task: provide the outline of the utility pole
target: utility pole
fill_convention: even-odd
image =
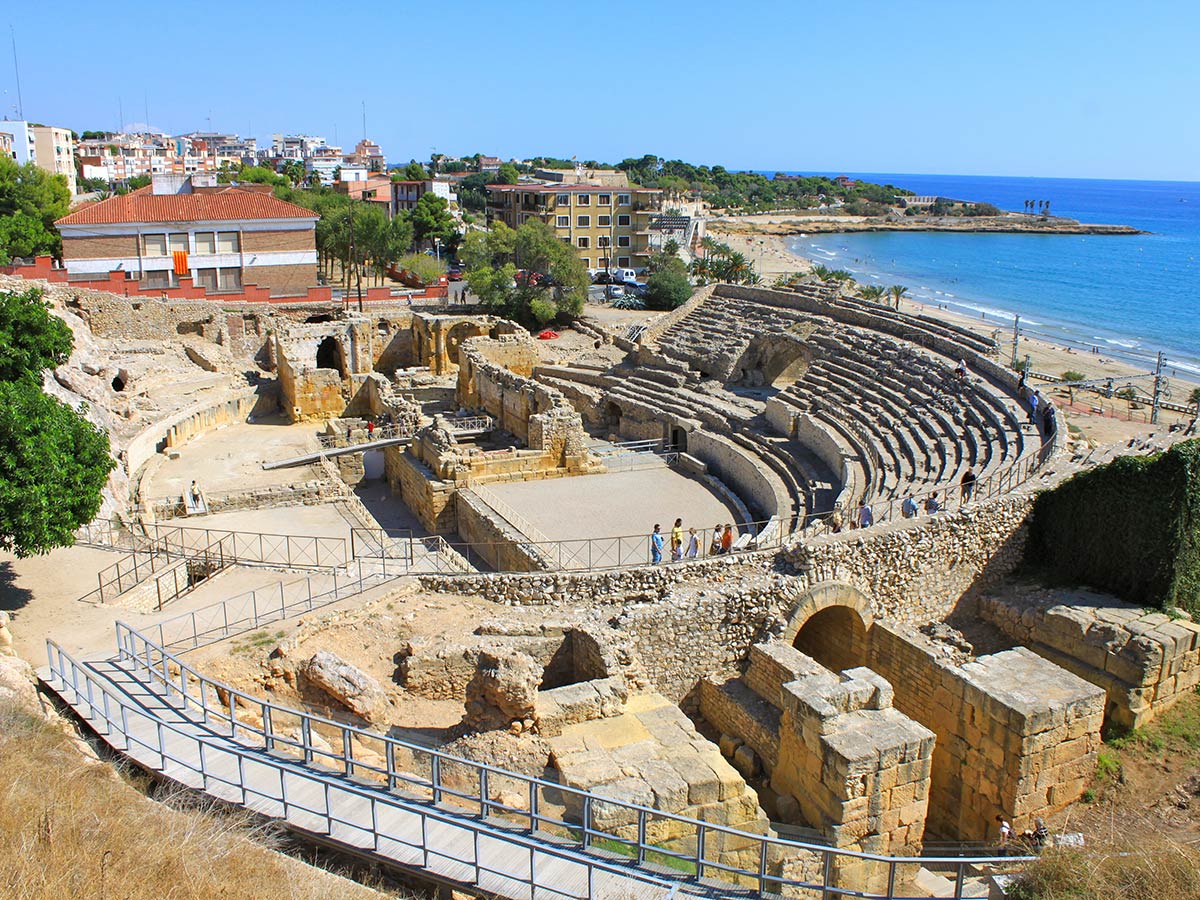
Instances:
[[[1163,372],[1165,364],[1165,359],[1163,351],[1159,351],[1157,357],[1157,362],[1154,382],[1151,421],[1152,424],[1157,424],[1162,397],[1163,389]]]
[[[1018,361],[1019,327],[1019,315],[1014,315],[1012,353],[1012,368],[1016,369]]]

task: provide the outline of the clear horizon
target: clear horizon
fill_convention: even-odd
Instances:
[[[363,136],[362,103],[366,103],[366,135],[381,145],[390,162],[481,152],[506,158],[541,155],[615,162],[647,153],[730,169],[1200,182],[1200,124],[1185,111],[1200,85],[1200,68],[1192,44],[1200,28],[1200,8],[1173,0],[1136,9],[1116,3],[1018,1],[996,9],[918,0],[901,8],[854,0],[837,8],[758,1],[734,16],[712,0],[646,5],[616,0],[597,23],[540,0],[501,11],[470,0],[442,19],[406,12],[398,23],[371,16],[329,19],[329,7],[302,0],[251,28],[218,20],[208,7],[187,4],[168,13],[144,0],[133,0],[99,24],[94,6],[68,0],[55,8],[61,22],[97,23],[96,39],[64,52],[46,52],[47,30],[11,19],[24,118],[86,131],[145,125],[174,134],[197,130],[234,132],[268,141],[271,133],[312,133],[350,149]],[[97,49],[138,33],[136,64],[116,77],[96,77]],[[0,116],[19,118],[15,67],[10,44],[0,78]]]

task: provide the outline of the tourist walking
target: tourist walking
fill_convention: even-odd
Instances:
[[[939,512],[941,507],[937,492],[935,491],[930,494],[925,503],[925,512],[930,515],[933,515]]]
[[[660,529],[660,525],[656,523],[653,529],[651,537],[650,535],[652,563],[657,564],[661,563],[663,554],[664,539]]]
[[[734,540],[733,526],[730,524],[726,524],[721,539],[721,548],[720,553],[727,554],[732,551]]]
[[[708,553],[709,556],[719,555],[721,551],[721,542],[722,528],[719,523],[713,527],[712,537]]]
[[[1046,437],[1050,438],[1054,436],[1057,427],[1056,418],[1056,413],[1055,408],[1051,405],[1045,404],[1044,427]]]
[[[1029,421],[1036,424],[1036,419],[1038,411],[1038,407],[1041,400],[1039,391],[1035,390],[1029,399],[1030,410],[1029,411]]]
[[[1000,837],[999,838],[999,843],[1001,847],[1005,847],[1009,842],[1012,836],[1012,827],[1010,823],[1004,819],[1003,815],[997,815],[996,820],[999,824]]]
[[[873,513],[870,507],[864,499],[859,508],[857,516],[857,523],[859,528],[866,528],[872,526],[874,523]]]
[[[966,379],[968,372],[966,360],[961,358],[955,369],[955,373],[959,379]]]
[[[373,435],[375,428],[375,424],[374,420],[370,419],[367,422],[366,428],[369,440],[373,437]]]
[[[683,552],[683,538],[682,519],[677,517],[671,531],[670,540],[671,558],[673,562],[681,561]]]
[[[912,496],[908,496],[902,503],[901,511],[903,518],[909,519],[917,516],[918,512],[918,506],[915,500]]]
[[[972,468],[968,468],[961,478],[960,485],[961,496],[960,499],[961,504],[965,504],[971,501],[977,478]]]
[[[689,529],[689,534],[687,547],[685,556],[689,559],[697,559],[699,552],[699,538],[694,527]]]

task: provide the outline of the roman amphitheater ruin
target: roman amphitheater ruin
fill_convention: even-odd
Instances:
[[[986,896],[1020,861],[990,853],[930,855],[929,847],[996,841],[998,816],[1021,832],[1067,811],[1083,794],[1106,726],[1136,727],[1200,684],[1200,625],[1092,593],[1027,585],[1018,571],[1033,492],[1118,453],[1164,447],[1175,435],[1088,451],[1029,412],[991,337],[809,285],[786,290],[708,285],[675,312],[625,321],[586,317],[555,340],[538,340],[516,324],[463,307],[374,301],[362,312],[338,304],[244,305],[122,297],[55,284],[47,292],[76,335],[76,353],[49,386],[108,427],[119,459],[100,519],[82,534],[65,581],[80,598],[50,637],[45,681],[118,749],[166,776],[475,894],[542,897],[536,855],[559,876],[560,896],[777,896]],[[377,803],[388,803],[393,826],[419,806],[444,831],[474,821],[473,839],[435,860],[384,834]],[[210,742],[176,756],[120,736],[109,703],[137,721],[162,713]],[[213,759],[236,752],[289,773],[259,796],[213,774]],[[360,805],[300,807],[301,770],[321,773]],[[506,871],[479,841],[519,844],[528,869]],[[671,547],[677,517],[684,544]]]

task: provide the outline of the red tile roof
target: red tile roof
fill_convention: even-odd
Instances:
[[[154,195],[148,187],[84,206],[56,221],[57,225],[83,225],[161,223],[179,223],[203,221],[282,219],[318,219],[318,215],[312,211],[256,190],[230,186],[223,189],[187,194]]]

